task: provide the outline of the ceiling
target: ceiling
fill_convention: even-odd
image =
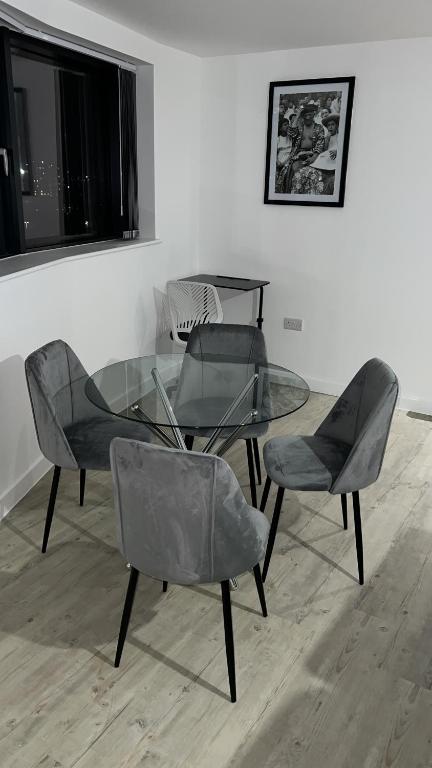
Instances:
[[[79,4],[102,14],[167,45],[201,56],[232,54],[402,38],[432,36],[432,0],[75,0]]]

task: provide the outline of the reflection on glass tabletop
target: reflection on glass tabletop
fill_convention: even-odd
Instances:
[[[309,396],[309,386],[300,376],[280,366],[269,363],[262,365],[246,362],[229,355],[196,356],[191,354],[164,354],[141,357],[111,364],[92,375],[86,382],[86,395],[96,405],[103,410],[122,417],[164,427],[170,427],[169,416],[162,400],[160,384],[165,391],[178,424],[182,430],[215,429],[228,410],[232,411],[224,423],[226,427],[235,427],[241,424],[248,414],[253,412],[252,423],[266,423],[292,413],[304,405]],[[246,393],[235,406],[238,395],[248,389]]]

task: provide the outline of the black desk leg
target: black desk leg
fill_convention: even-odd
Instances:
[[[257,321],[257,325],[260,330],[262,328],[263,320],[262,314],[263,308],[263,286],[260,286],[259,290],[260,294],[259,303],[259,309]]]

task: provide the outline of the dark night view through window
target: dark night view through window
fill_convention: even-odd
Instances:
[[[135,76],[130,72],[123,72],[114,64],[2,29],[2,63],[6,77],[0,77],[0,147],[6,147],[7,165],[0,165],[0,205],[3,223],[0,227],[0,256],[52,246],[119,238],[126,227],[125,209],[136,206],[136,200],[123,199],[122,159],[121,134],[129,131],[135,140],[135,126],[122,126],[122,89],[135,101]],[[127,114],[135,120],[135,103],[128,105]],[[126,194],[137,193],[129,179]],[[9,114],[1,108],[8,106]]]

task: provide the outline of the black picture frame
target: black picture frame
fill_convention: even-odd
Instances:
[[[345,199],[346,178],[355,82],[355,76],[270,82],[269,89],[264,203],[274,205],[289,205],[343,207]],[[308,139],[312,142],[311,147],[302,147],[301,143],[305,125],[303,119],[305,112],[308,119],[313,112],[313,121]],[[330,134],[325,125],[336,133]],[[319,120],[324,119],[324,126]],[[331,97],[332,102],[326,106]]]

